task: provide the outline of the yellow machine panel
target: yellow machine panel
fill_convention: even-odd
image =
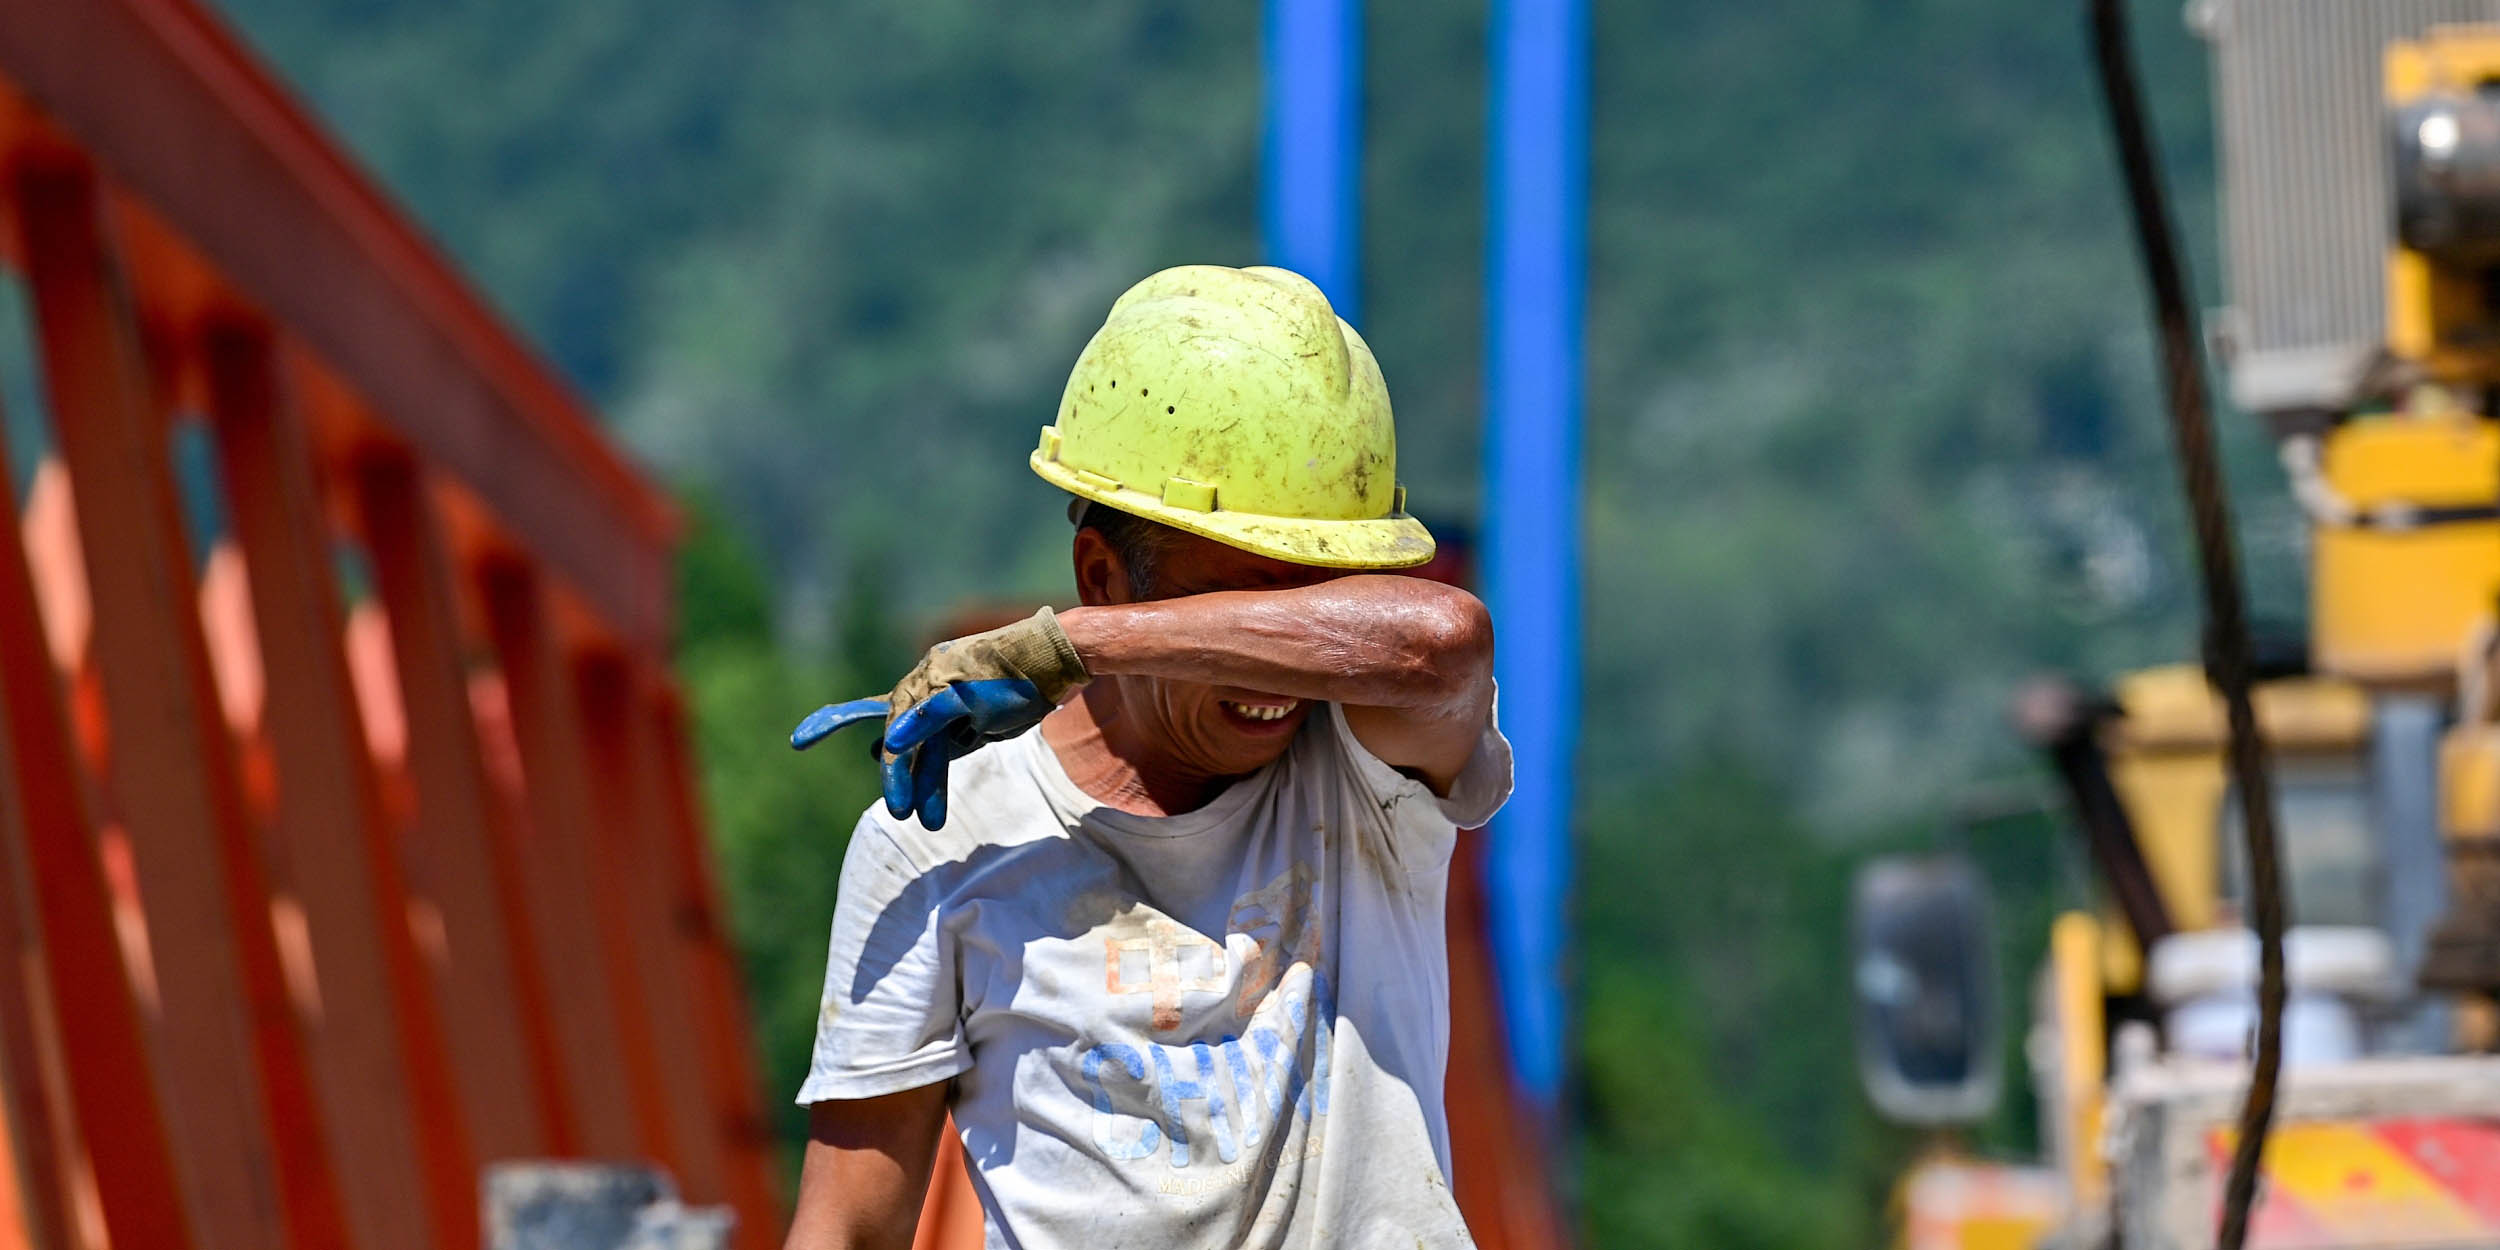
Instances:
[[[2489,618],[2500,583],[2500,519],[2439,520],[2408,528],[2320,525],[2314,528],[2312,602],[2314,659],[2320,670],[2371,683],[2439,683],[2450,678],[2471,631]],[[2322,462],[2329,487],[2356,510],[2486,508],[2500,497],[2500,426],[2479,417],[2457,413],[2428,416],[2381,416],[2348,420],[2327,438]]]
[[[2449,838],[2500,836],[2500,725],[2480,723],[2460,726],[2450,732],[2442,746],[2442,829]]]
[[[2087,912],[2063,912],[2053,923],[2049,945],[2048,1019],[2053,1085],[2042,1107],[2053,1143],[2053,1159],[2063,1171],[2067,1192],[2077,1206],[2096,1207],[2106,1200],[2108,1177],[2099,1146],[2103,1128],[2107,1060],[2104,1051],[2105,1016],[2104,987],[2097,973],[2107,948],[2100,923]]]

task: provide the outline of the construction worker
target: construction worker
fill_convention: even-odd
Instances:
[[[937,645],[886,697],[822,709],[792,737],[802,747],[853,721],[881,721],[886,801],[861,818],[846,856],[811,1071],[799,1095],[812,1124],[789,1248],[909,1247],[947,1113],[965,1144],[991,1247],[1468,1246],[1451,1192],[1442,1087],[1448,1036],[1444,887],[1457,827],[1488,820],[1510,790],[1510,750],[1495,726],[1491,628],[1483,604],[1461,589],[1384,571],[1425,563],[1434,543],[1402,506],[1389,396],[1370,350],[1309,281],[1282,269],[1193,266],[1158,272],[1124,294],[1082,354],[1031,465],[1073,497],[1076,607]]]

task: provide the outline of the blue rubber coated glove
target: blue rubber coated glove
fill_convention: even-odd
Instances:
[[[1016,736],[1038,724],[1055,706],[1030,682],[1020,679],[985,679],[957,682],[889,720],[882,744],[883,790],[889,812],[898,818],[915,811],[926,828],[935,829],[944,824],[946,784],[950,763],[984,745]]]
[[[940,643],[883,699],[862,699],[824,707],[807,717],[791,735],[792,747],[803,750],[844,727],[879,717],[886,728],[877,745],[885,804],[896,819],[915,812],[924,826],[933,830],[943,826],[948,765],[981,746],[1025,733],[1090,677],[1051,611],[1046,607],[1030,618],[1002,628]]]

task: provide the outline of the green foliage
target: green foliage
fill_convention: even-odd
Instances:
[[[1876,1213],[1860,1192],[1883,1185],[1887,1156],[1862,1150],[1869,1139],[1884,1136],[1855,1092],[1847,979],[1834,973],[1847,941],[1846,875],[1853,858],[1811,838],[1781,795],[1749,770],[1722,760],[1627,794],[1590,823],[1584,881],[1638,881],[1639,889],[1588,889],[1579,913],[1584,967],[1580,1117],[1585,1135],[1583,1191],[1590,1234],[1602,1246],[1836,1246],[1874,1243]]]
[[[1744,1117],[1725,1095],[1698,1040],[1697,1019],[1652,979],[1633,969],[1609,969],[1590,976],[1581,1026],[1587,1114],[1581,1182],[1590,1242],[1606,1247],[1723,1247],[1738,1250],[1871,1244],[1875,1239],[1869,1214],[1852,1208],[1841,1188],[1819,1181],[1780,1154],[1757,1121]]]
[[[1870,1245],[1900,1137],[1873,1122],[1855,1091],[1846,1021],[1845,881],[1855,853],[1933,829],[1965,786],[2027,769],[2000,716],[2010,683],[2041,666],[2099,676],[2191,649],[2183,548],[2136,281],[2075,10],[1968,0],[1775,0],[1715,7],[1598,0],[1595,16],[1587,388],[1587,670],[1581,889],[1583,1213],[1599,1245]],[[839,854],[873,779],[843,744],[793,758],[782,737],[816,703],[890,682],[906,627],[969,595],[1043,597],[1065,585],[1057,502],[1022,463],[1078,349],[1122,286],[1166,263],[1253,261],[1259,105],[1258,4],[1105,0],[1079,5],[602,0],[511,6],[480,0],[228,0],[239,23],[648,459],[706,499],[685,558],[683,672],[694,698],[707,795],[778,1096],[803,1070]],[[1476,511],[1487,13],[1478,0],[1369,4],[1364,324],[1400,406],[1401,473],[1427,517]],[[2214,221],[2202,56],[2166,0],[2132,0],[2188,248],[2212,298]],[[2296,529],[2254,428],[2234,422],[2229,440],[2260,611],[2298,614]],[[2008,1004],[2018,1007],[2058,872],[2037,829],[1970,835],[2003,895]],[[2027,1105],[2015,1097],[1982,1143],[2027,1147]]]
[[[687,502],[692,521],[679,554],[676,612],[680,650],[689,653],[718,648],[771,650],[775,645],[772,592],[766,572],[721,516],[718,505],[708,494],[697,493]]]

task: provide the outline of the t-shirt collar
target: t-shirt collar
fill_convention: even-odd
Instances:
[[[1062,821],[1131,836],[1167,838],[1196,835],[1227,825],[1269,785],[1292,751],[1249,775],[1235,781],[1213,799],[1195,810],[1165,817],[1142,816],[1109,806],[1085,791],[1067,772],[1057,753],[1038,728],[1003,745],[1023,751],[1020,762],[1039,787],[1048,805]]]

